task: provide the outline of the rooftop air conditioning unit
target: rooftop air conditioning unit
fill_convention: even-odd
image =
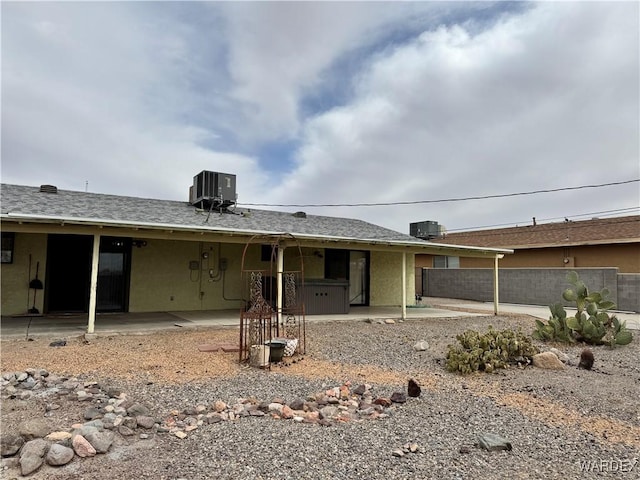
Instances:
[[[423,221],[421,222],[410,223],[410,235],[422,239],[427,240],[441,236],[441,231],[438,222],[434,221]]]
[[[193,185],[190,189],[190,203],[197,207],[205,209],[215,209],[220,210],[225,209],[236,203],[236,175],[209,171],[202,171],[194,177],[194,181]]]

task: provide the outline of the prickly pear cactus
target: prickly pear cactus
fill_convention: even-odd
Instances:
[[[577,311],[574,317],[568,317],[562,305],[558,303],[550,306],[551,316],[547,324],[536,319],[536,327],[533,333],[535,339],[543,341],[554,341],[573,342],[577,340],[594,345],[608,344],[612,347],[616,345],[626,345],[632,341],[632,334],[626,327],[625,322],[621,322],[614,316],[610,317],[607,312],[615,307],[615,303],[607,299],[610,293],[606,288],[598,292],[589,292],[588,288],[579,278],[578,274],[572,271],[567,274],[567,281],[573,286],[563,292],[562,297],[567,301],[575,302]]]
[[[519,331],[508,330],[496,331],[490,325],[488,332],[482,335],[475,330],[468,330],[456,337],[460,345],[449,345],[447,356],[447,369],[452,372],[467,374],[479,371],[491,373],[500,368],[506,368],[511,364],[515,364],[519,358],[529,358],[538,353],[538,349],[531,343],[531,339]]]

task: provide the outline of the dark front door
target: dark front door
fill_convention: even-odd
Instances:
[[[89,302],[93,244],[93,237],[82,235],[66,235],[50,234],[48,240],[45,303],[45,313],[85,313],[89,311]],[[100,244],[97,293],[97,311],[104,312],[126,311],[128,303],[131,240],[127,238],[102,237]]]
[[[48,236],[45,302],[45,312],[51,313],[58,312],[72,313],[77,312],[88,312],[93,237],[81,235],[66,235],[52,234]]]

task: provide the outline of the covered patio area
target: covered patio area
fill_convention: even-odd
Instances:
[[[216,310],[130,313],[97,314],[94,333],[100,335],[137,334],[142,335],[152,332],[167,330],[240,327],[240,311],[235,310]],[[27,315],[2,317],[0,329],[2,338],[31,337],[69,337],[85,335],[87,328],[88,314],[72,315]],[[349,314],[321,315],[310,315],[305,318],[308,322],[357,321],[393,319],[397,321],[402,317],[400,307],[351,307]],[[474,316],[480,316],[484,314],[442,309],[425,306],[406,308],[406,319],[437,318],[454,318]]]

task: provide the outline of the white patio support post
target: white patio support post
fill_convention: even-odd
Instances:
[[[497,254],[494,259],[493,285],[494,295],[494,315],[499,315],[499,259],[504,257],[502,254]]]
[[[97,290],[98,270],[99,260],[100,238],[100,234],[95,234],[94,237],[93,247],[92,264],[90,284],[89,312],[88,319],[87,334],[94,334],[97,300]]]
[[[277,249],[277,305],[277,310],[278,330],[282,322],[283,300],[283,281],[284,259],[284,247],[278,246]]]
[[[407,312],[407,299],[406,276],[406,252],[403,252],[402,255],[402,302],[401,316],[402,320],[406,320]]]

